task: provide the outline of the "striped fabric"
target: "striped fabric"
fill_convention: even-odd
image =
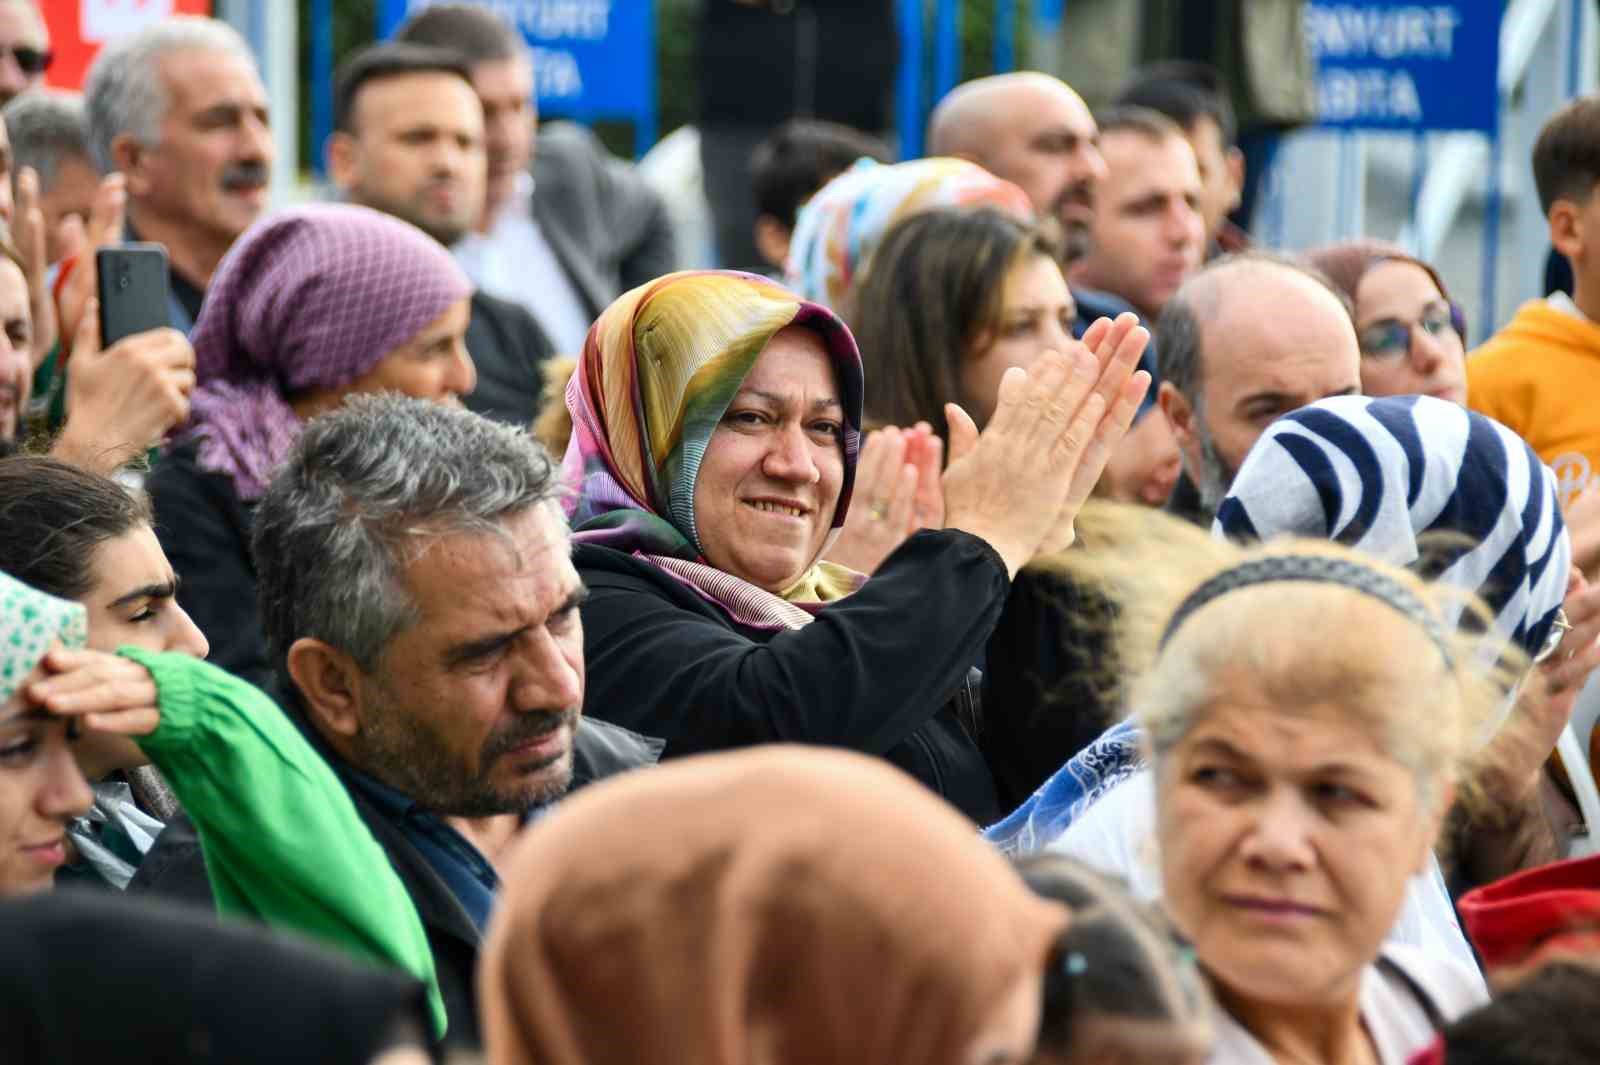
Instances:
[[[1494,658],[1509,640],[1533,657],[1543,647],[1565,593],[1572,548],[1557,503],[1555,477],[1521,439],[1498,423],[1451,403],[1429,397],[1346,397],[1323,400],[1278,419],[1252,448],[1219,511],[1213,533],[1250,541],[1286,535],[1335,540],[1479,595],[1495,614],[1494,628],[1484,644],[1485,658]],[[1032,853],[1059,838],[1084,811],[1144,766],[1143,728],[1128,719],[1113,726],[1059,770],[1011,815],[985,832],[985,837],[1009,853]],[[1430,534],[1450,540],[1438,550],[1428,544]]]
[[[1531,656],[1541,651],[1565,595],[1572,549],[1557,502],[1556,479],[1522,439],[1496,421],[1433,397],[1343,397],[1326,399],[1281,417],[1250,451],[1218,513],[1214,531],[1238,540],[1293,535],[1335,540],[1477,594],[1494,614],[1495,651],[1513,641]]]
[[[797,218],[786,269],[786,283],[806,299],[839,310],[882,236],[901,218],[940,206],[991,206],[1024,218],[1033,218],[1032,204],[1021,188],[995,176],[972,162],[953,158],[927,158],[887,166],[865,158],[827,184],[808,201]]]

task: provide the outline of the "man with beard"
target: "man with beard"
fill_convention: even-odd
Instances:
[[[196,16],[173,16],[105,46],[89,72],[85,92],[91,149],[102,173],[121,172],[126,181],[128,239],[164,244],[171,266],[170,322],[185,334],[192,329],[213,272],[234,241],[267,208],[269,180],[274,154],[266,94],[253,56],[242,36],[223,22]],[[74,270],[93,270],[93,255],[86,255]]]
[[[1250,449],[1269,424],[1279,416],[1326,397],[1360,393],[1359,348],[1348,304],[1323,275],[1295,261],[1266,252],[1248,252],[1218,259],[1187,281],[1165,305],[1158,324],[1160,385],[1158,402],[1174,429],[1185,471],[1169,501],[1168,510],[1208,527]]]
[[[673,234],[665,205],[632,165],[612,156],[589,130],[572,122],[540,123],[534,98],[534,70],[531,52],[516,29],[487,7],[451,3],[430,5],[409,18],[396,33],[395,41],[448,49],[464,60],[483,106],[487,164],[487,189],[482,211],[469,232],[452,249],[474,284],[501,298],[514,301],[531,311],[559,353],[577,355],[591,323],[619,294],[676,269]]]
[[[572,562],[556,464],[526,433],[457,408],[387,394],[360,397],[310,422],[255,511],[253,545],[266,636],[281,679],[281,702],[335,772],[408,891],[429,939],[454,1043],[478,1043],[474,966],[499,883],[496,860],[524,824],[569,791],[589,781],[656,761],[662,744],[581,716],[585,679],[580,605],[585,592]],[[194,900],[199,848],[183,826],[165,833],[145,865],[166,873],[146,880],[161,894],[170,883]]]
[[[374,45],[349,58],[339,69],[335,97],[335,131],[327,143],[328,173],[349,201],[407,220],[447,247],[463,239],[482,215],[486,186],[484,112],[465,63],[453,52],[404,42]],[[479,375],[476,389],[462,399],[471,410],[511,423],[526,425],[538,411],[542,389],[541,365],[553,350],[535,318],[524,307],[478,289],[473,293],[466,345]]]
[[[1041,217],[1053,217],[1061,224],[1066,241],[1066,256],[1069,266],[1088,251],[1089,232],[1096,206],[1096,194],[1108,172],[1099,147],[1100,133],[1093,115],[1080,96],[1061,80],[1039,72],[1018,72],[976,79],[958,86],[941,100],[931,116],[928,137],[928,154],[964,158],[1023,188]]]

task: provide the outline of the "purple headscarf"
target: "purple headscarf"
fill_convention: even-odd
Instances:
[[[243,501],[259,499],[302,428],[288,400],[307,391],[342,387],[360,377],[472,291],[469,281],[445,248],[410,224],[368,208],[319,203],[274,213],[253,226],[231,248],[212,279],[193,335],[198,382],[184,439],[198,439],[200,466],[229,476]]]

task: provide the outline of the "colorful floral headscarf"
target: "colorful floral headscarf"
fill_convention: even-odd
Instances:
[[[799,213],[786,266],[786,283],[804,298],[841,310],[858,276],[884,234],[902,218],[932,208],[946,206],[991,206],[1030,220],[1035,214],[1025,191],[964,159],[936,157],[886,165],[864,158],[819,190]]]
[[[31,673],[54,643],[59,642],[72,650],[84,647],[87,641],[86,612],[81,605],[46,595],[4,573],[0,573],[0,703],[9,700]]]
[[[832,523],[837,531],[847,516],[860,441],[863,389],[861,360],[853,338],[838,316],[757,275],[720,271],[691,271],[667,275],[620,296],[595,322],[565,393],[574,428],[563,465],[563,480],[577,491],[567,507],[576,540],[641,555],[694,586],[745,623],[766,627],[795,626],[811,618],[792,604],[828,602],[857,588],[860,576],[827,563],[816,563],[797,584],[777,597],[704,564],[694,515],[694,488],[706,447],[733,397],[771,338],[786,326],[800,326],[818,333],[830,355],[844,403],[844,476]]]

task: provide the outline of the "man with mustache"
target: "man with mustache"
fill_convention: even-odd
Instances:
[[[525,431],[455,408],[388,394],[360,397],[310,422],[255,511],[253,541],[264,627],[280,679],[280,700],[333,770],[407,889],[430,941],[453,1043],[478,1043],[474,966],[499,883],[496,861],[523,825],[576,786],[657,760],[662,744],[581,716],[585,678],[580,604],[585,590],[572,564],[556,463]],[[164,833],[145,865],[163,873],[142,878],[159,893],[206,891],[197,844],[180,829]]]
[[[469,233],[482,214],[486,187],[485,114],[465,63],[452,51],[405,43],[386,43],[368,47],[347,59],[338,72],[335,96],[335,131],[326,144],[329,178],[350,201],[409,221],[448,248]],[[477,369],[477,388],[462,399],[471,410],[511,423],[526,425],[538,411],[542,389],[541,365],[553,348],[537,321],[523,306],[491,295],[480,287],[473,293],[466,345]]]
[[[1041,217],[1054,217],[1061,225],[1066,238],[1068,264],[1087,254],[1097,192],[1106,179],[1106,164],[1100,150],[1100,131],[1087,105],[1073,89],[1054,77],[1038,72],[1018,72],[976,79],[960,85],[941,100],[931,116],[928,137],[928,155],[962,157],[1023,188]]]
[[[1161,338],[1159,403],[1176,435],[1184,471],[1166,509],[1208,528],[1248,452],[1265,429],[1281,415],[1326,397],[1360,393],[1360,352],[1348,303],[1324,276],[1297,261],[1267,252],[1251,251],[1215,260],[1186,282],[1166,304],[1156,328]]]
[[[105,46],[89,72],[85,92],[91,148],[102,173],[121,172],[126,180],[128,239],[159,243],[167,248],[171,271],[171,326],[186,333],[192,328],[214,270],[232,244],[266,209],[274,151],[266,93],[253,56],[243,38],[225,23],[197,16],[173,16]],[[87,255],[77,268],[92,269],[92,256]]]

